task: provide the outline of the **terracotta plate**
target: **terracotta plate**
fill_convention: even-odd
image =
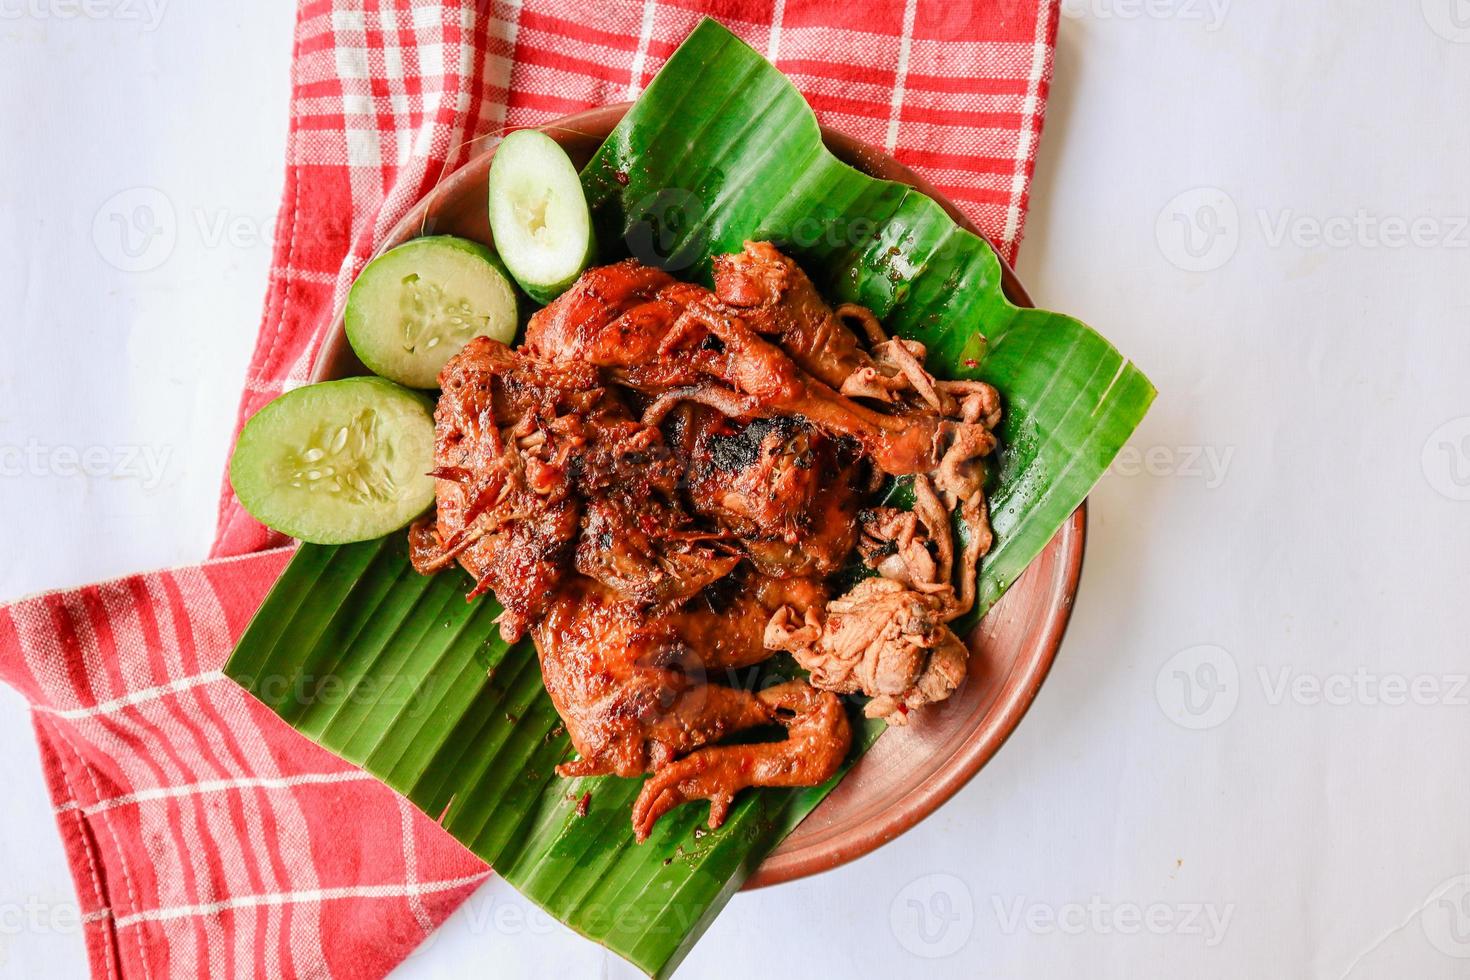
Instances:
[[[968,679],[948,701],[920,712],[908,727],[888,730],[827,799],[771,854],[745,887],[756,888],[824,871],[872,851],[915,825],[953,795],[992,757],[1023,717],[1050,668],[1069,618],[1081,569],[1085,532],[1085,505],[1078,510],[968,639],[972,652]],[[481,154],[447,178],[399,223],[385,241],[384,249],[423,234],[452,234],[490,243],[486,199],[491,151]],[[869,174],[910,184],[940,203],[959,224],[975,232],[973,224],[929,184],[884,153],[834,131],[824,129],[824,139],[834,154]],[[580,168],[628,110],[624,103],[565,117],[542,128],[565,147]],[[314,369],[314,382],[367,373],[347,344],[339,312],[336,327],[325,343]],[[1004,267],[1004,289],[1014,303],[1033,305],[1009,266]]]

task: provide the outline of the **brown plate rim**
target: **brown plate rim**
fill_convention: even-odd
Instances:
[[[789,848],[790,839],[772,852],[744,884],[746,890],[769,886],[827,871],[865,855],[913,828],[956,794],[990,760],[1020,724],[1050,672],[1070,620],[1081,575],[1087,527],[1087,503],[1082,503],[1044,549],[1062,548],[1063,554],[1051,588],[1044,635],[1012,665],[1012,671],[1022,671],[1018,683],[1009,683],[974,728],[930,777],[887,810],[882,817],[806,846]],[[837,156],[866,173],[906,183],[940,204],[960,226],[980,236],[972,221],[930,183],[886,153],[824,125],[823,140]],[[480,180],[494,152],[494,147],[474,156],[440,182],[390,229],[379,252],[424,233],[439,201],[455,197],[462,184]],[[625,101],[558,118],[538,127],[555,137],[604,138],[633,104]],[[345,376],[344,366],[356,362],[345,337],[340,307],[315,361],[310,381],[317,382]],[[995,250],[1002,269],[1002,289],[1016,306],[1035,307],[1005,256]]]

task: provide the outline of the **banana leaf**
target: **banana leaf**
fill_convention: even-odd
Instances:
[[[719,831],[702,831],[707,807],[685,805],[664,818],[644,845],[634,845],[628,813],[639,781],[610,778],[563,780],[552,769],[572,752],[543,684],[531,645],[504,645],[492,622],[501,609],[489,596],[467,604],[468,577],[456,570],[425,579],[410,570],[404,534],[343,546],[302,545],[245,634],[224,670],[296,729],[375,775],[424,810],[520,891],[568,925],[657,977],[669,975],[748,875],[833,786],[744,792]],[[1154,395],[1150,383],[1105,340],[1073,318],[1015,307],[1002,296],[1000,262],[985,242],[956,226],[936,204],[906,187],[869,178],[837,161],[823,148],[815,117],[788,79],[713,20],[704,21],[678,49],[582,174],[603,257],[632,253],[695,277],[709,277],[709,257],[752,239],[772,239],[794,252],[832,298],[870,306],[892,331],[924,341],[937,374],[990,380],[1004,397],[1003,451],[989,483],[997,545],[984,562],[977,616],[988,610],[1068,518],[1139,422]],[[854,758],[880,734],[882,725],[857,720]]]

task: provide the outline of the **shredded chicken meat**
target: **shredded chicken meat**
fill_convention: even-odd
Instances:
[[[852,733],[838,694],[866,694],[866,713],[902,724],[912,710],[948,697],[964,679],[968,651],[948,624],[974,606],[976,564],[991,542],[982,484],[1001,406],[993,388],[978,381],[938,381],[925,370],[922,344],[887,334],[871,312],[853,305],[829,308],[801,268],[768,243],[747,243],[741,253],[715,258],[713,291],[630,260],[588,270],[567,292],[533,317],[519,349],[477,337],[444,367],[436,419],[437,512],[410,531],[413,563],[426,574],[458,562],[505,607],[498,626],[508,642],[530,633],[547,686],[579,756],[558,769],[564,775],[650,775],[633,809],[634,830],[641,841],[672,807],[700,798],[710,802],[710,826],[719,826],[738,791],[748,787],[814,785],[831,777],[848,753]],[[811,674],[758,691],[727,682],[782,649]],[[912,511],[866,505],[888,477],[912,479]],[[875,574],[834,598],[828,583],[855,552]],[[741,742],[730,739],[769,726],[785,727],[785,739]],[[957,554],[952,518],[963,527],[963,548]]]

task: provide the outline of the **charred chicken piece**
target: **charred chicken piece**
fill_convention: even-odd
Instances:
[[[877,411],[851,399],[801,369],[786,351],[760,334],[737,308],[728,307],[704,287],[680,282],[631,260],[589,270],[567,292],[531,318],[525,348],[550,364],[588,364],[609,370],[615,381],[656,398],[644,411],[643,421],[658,422],[680,401],[698,401],[734,417],[798,415],[831,435],[853,439],[880,470],[895,476],[939,471],[959,453],[966,460],[989,452],[995,441],[985,427],[920,407],[898,413]]]
[[[862,467],[854,452],[797,417],[781,416],[744,421],[726,417],[703,405],[685,404],[670,418],[670,445],[685,470],[691,509],[734,535],[759,572],[776,577],[825,576],[839,569],[856,544],[860,503],[857,487]]]
[[[743,558],[729,531],[696,527],[683,505],[679,486],[684,464],[669,451],[658,428],[633,419],[623,401],[592,365],[545,363],[480,337],[446,365],[436,420],[437,516],[412,531],[414,564],[427,573],[458,560],[478,579],[476,592],[493,587],[506,610],[499,625],[508,640],[532,629],[547,686],[582,758],[562,769],[567,774],[616,773],[627,777],[657,770],[735,732],[787,720],[768,699],[714,682],[711,673],[756,664],[772,655],[763,642],[763,625],[776,608],[820,606],[827,594],[817,581],[729,574]],[[832,694],[811,692],[812,710],[825,709],[824,722],[803,721],[787,749],[766,742],[759,755],[791,758],[790,774],[810,768],[815,779],[825,779],[815,745],[825,739],[834,771],[851,741],[845,718]],[[720,800],[769,778],[758,773],[718,775],[712,767],[705,783]],[[665,793],[657,807],[644,808],[640,834],[671,804]],[[724,808],[717,803],[711,817],[718,823]]]
[[[908,710],[945,698],[963,678],[967,651],[947,624],[974,605],[976,561],[990,545],[982,486],[1000,404],[987,384],[937,381],[923,369],[924,347],[911,340],[889,337],[871,313],[859,307],[828,308],[800,268],[768,244],[748,243],[742,253],[716,260],[716,292],[630,261],[588,270],[566,293],[534,316],[519,350],[478,337],[444,367],[436,423],[437,515],[411,531],[413,563],[425,573],[459,562],[505,606],[499,627],[507,640],[533,635],[545,683],[580,757],[558,768],[563,775],[651,774],[633,810],[639,840],[668,809],[695,799],[709,799],[711,827],[722,821],[736,793],[749,786],[814,785],[832,776],[849,750],[851,734],[836,692],[868,692],[868,712],[902,724]],[[813,676],[756,693],[721,682],[730,671],[760,663],[778,649],[791,651]],[[883,474],[914,477],[914,512],[860,507]],[[822,579],[840,568],[854,548],[879,574],[832,601]],[[727,744],[735,734],[773,725],[786,727],[785,741]],[[955,509],[968,532],[960,555],[949,526]]]
[[[566,581],[546,615],[532,628],[546,686],[581,758],[558,768],[562,776],[654,774],[633,813],[638,840],[645,839],[654,821],[671,806],[697,797],[711,799],[710,827],[718,827],[730,799],[742,788],[757,785],[809,785],[829,778],[846,755],[851,731],[838,699],[797,680],[779,697],[721,685],[711,675],[761,662],[772,654],[763,643],[762,626],[774,608],[818,605],[826,595],[818,584],[804,580],[781,582],[759,578],[729,593],[713,591],[672,612],[644,611],[594,580],[574,575]],[[757,745],[711,747],[713,743],[746,729],[775,723],[788,724],[788,740]],[[662,791],[694,771],[704,775],[682,796]],[[736,763],[736,757],[762,760],[763,767]]]
[[[595,369],[582,365],[546,366],[488,338],[478,337],[444,367],[436,419],[436,517],[411,531],[411,556],[418,570],[431,573],[457,559],[477,581],[476,594],[490,588],[505,608],[499,627],[508,643],[518,639],[546,607],[570,564],[641,605],[682,600],[731,570],[739,556],[694,528],[678,500],[679,470],[658,429],[633,420],[618,395],[603,384]],[[589,500],[593,512],[583,520]]]
[[[925,347],[914,340],[888,336],[871,312],[855,305],[829,310],[800,268],[766,243],[746,243],[743,253],[716,261],[716,291],[763,334],[772,335],[809,372],[847,396],[880,404],[887,413],[923,428],[937,419],[943,450],[933,468],[914,477],[915,507],[911,513],[888,509],[868,516],[861,549],[866,561],[884,577],[863,582],[846,595],[799,617],[787,608],[772,618],[767,644],[791,651],[821,688],[872,695],[867,713],[902,725],[910,709],[947,698],[964,677],[967,650],[946,624],[974,607],[976,563],[990,545],[991,536],[983,493],[984,459],[993,449],[1001,405],[993,387],[977,381],[945,382],[924,370]],[[967,535],[957,590],[953,579],[956,564],[950,512],[957,507]],[[891,457],[873,454],[880,466],[894,474]]]
[[[628,499],[621,494],[588,501],[582,517],[582,529],[576,545],[573,564],[578,573],[597,580],[638,607],[678,604],[731,572],[741,559],[735,547],[724,542],[724,536],[690,527],[687,518],[675,508],[655,499]]]
[[[806,373],[833,389],[840,389],[850,377],[873,364],[857,337],[820,296],[812,282],[796,263],[766,242],[746,242],[741,253],[717,256],[713,259],[715,290],[718,298],[745,318],[758,333],[772,338]]]
[[[889,338],[871,311],[851,303],[831,310],[796,263],[766,242],[746,242],[742,252],[714,258],[716,291],[720,300],[734,309],[760,334],[769,335],[812,377],[851,399],[874,400],[888,407],[889,413],[932,433],[935,450],[941,453],[934,467],[910,468],[882,451],[873,455],[885,472],[895,475],[931,471],[952,502],[972,497],[983,482],[983,471],[974,462],[992,451],[996,442],[991,432],[1000,420],[1000,401],[994,387],[979,381],[945,381],[934,378],[922,365],[927,349],[916,340]],[[863,350],[860,332],[871,350]]]
[[[442,394],[435,412],[436,516],[411,531],[411,559],[421,573],[435,572],[457,559],[478,582],[472,597],[490,588],[505,608],[499,627],[507,642],[517,640],[542,611],[563,575],[577,530],[579,505],[568,482],[568,465],[603,420],[625,421],[627,412],[592,369],[576,365],[550,366],[538,363],[489,338],[478,337],[446,365],[440,377]]]
[[[656,771],[645,783],[633,807],[634,834],[640,842],[647,837],[656,821],[673,807],[701,798],[710,801],[709,827],[716,828],[724,821],[736,793],[753,786],[809,786],[823,783],[837,772],[851,745],[850,727],[840,701],[830,691],[818,690],[798,679],[772,687],[753,695],[754,704],[767,713],[767,720],[786,726],[787,737],[784,741],[709,747],[678,760]]]

